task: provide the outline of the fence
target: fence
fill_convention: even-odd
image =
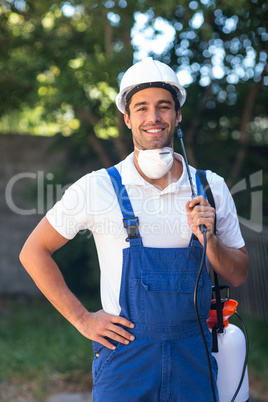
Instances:
[[[239,310],[259,318],[262,319],[268,320],[268,227],[264,227],[262,233],[257,233],[244,227],[241,227],[243,236],[245,240],[250,260],[250,265],[248,279],[244,284],[237,288],[231,287],[231,298],[237,300],[239,303]]]

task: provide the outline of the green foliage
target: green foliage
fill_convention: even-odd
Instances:
[[[122,26],[113,26],[109,18],[111,10],[98,3],[81,0],[70,3],[63,3],[59,1],[45,1],[39,6],[34,1],[16,2],[5,2],[0,5],[0,22],[2,34],[0,41],[5,44],[1,48],[0,79],[1,91],[0,95],[1,115],[5,117],[12,112],[25,111],[25,108],[38,108],[43,112],[37,121],[40,125],[43,119],[54,124],[54,133],[60,131],[63,135],[68,136],[80,130],[85,133],[91,132],[106,138],[117,135],[116,126],[114,101],[118,73],[131,63],[132,50],[129,44],[129,31],[122,36]],[[112,8],[128,27],[134,23],[132,13],[127,13],[124,7],[118,5]],[[66,6],[70,13],[66,12]]]
[[[87,379],[86,390],[90,389],[91,381],[90,377],[93,354],[90,341],[85,338],[52,307],[48,301],[42,298],[16,300],[8,299],[1,299],[0,306],[0,347],[1,351],[0,374],[0,392],[1,400],[18,400],[22,388],[26,386],[30,393],[25,400],[45,400],[51,383],[56,382],[77,382],[72,386],[82,386],[82,380]],[[92,298],[91,302],[85,300],[85,306],[92,310],[99,309],[99,303]],[[10,385],[12,389],[12,396],[7,399],[3,398]]]

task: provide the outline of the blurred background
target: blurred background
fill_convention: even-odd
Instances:
[[[246,324],[250,340],[249,369],[251,396],[259,401],[268,401],[268,268],[268,212],[266,203],[268,187],[268,70],[267,65],[268,33],[268,2],[261,0],[204,0],[196,1],[116,0],[72,0],[68,1],[0,0],[0,249],[0,399],[4,401],[44,401],[55,393],[63,391],[90,392],[92,355],[90,342],[85,339],[48,304],[19,262],[18,255],[25,240],[37,223],[71,183],[92,170],[113,165],[127,156],[133,149],[131,136],[114,104],[121,77],[129,66],[147,55],[171,65],[187,92],[187,100],[182,109],[182,127],[189,163],[201,169],[210,169],[224,177],[235,199],[242,230],[250,257],[249,280],[238,289],[231,289],[231,297],[239,301],[239,310]],[[94,243],[90,232],[82,232],[54,255],[69,286],[88,308],[94,310],[99,307],[99,269]],[[180,145],[175,138],[175,151],[180,152]]]

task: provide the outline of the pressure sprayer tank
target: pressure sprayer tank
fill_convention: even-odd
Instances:
[[[219,402],[231,402],[234,395],[240,382],[244,364],[246,353],[246,343],[244,334],[237,326],[230,324],[228,320],[235,312],[238,304],[235,300],[230,299],[224,302],[223,311],[224,332],[222,334],[218,333],[217,335],[218,347],[218,352],[212,354],[216,359],[218,366],[218,371],[217,386],[219,394]],[[249,400],[249,391],[248,372],[246,367],[246,369],[243,382],[235,400],[235,402],[244,402]],[[207,321],[208,326],[211,332],[213,327],[217,322],[217,310],[210,310],[209,317]]]

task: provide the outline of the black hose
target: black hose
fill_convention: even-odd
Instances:
[[[208,350],[206,339],[203,330],[199,315],[197,301],[197,294],[199,282],[201,275],[204,263],[205,263],[206,250],[207,242],[206,235],[206,231],[204,231],[203,234],[204,239],[204,243],[202,257],[201,262],[196,281],[195,285],[194,294],[194,302],[195,312],[200,331],[204,345],[206,353],[207,360],[209,372],[211,387],[214,402],[217,402],[217,400],[214,383],[212,373],[210,354]]]

